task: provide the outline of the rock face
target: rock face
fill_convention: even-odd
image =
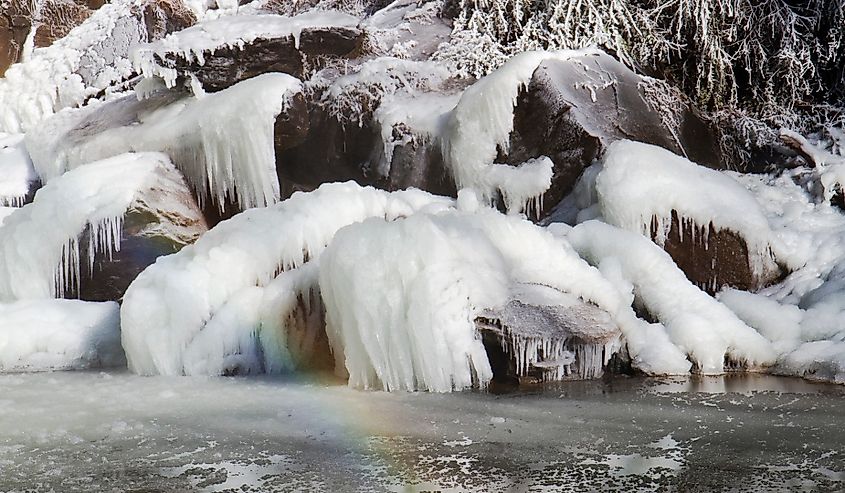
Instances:
[[[787,273],[773,262],[770,268],[765,268],[760,272],[754,272],[746,243],[740,235],[728,230],[716,230],[711,224],[704,228],[695,225],[689,221],[684,221],[681,228],[678,214],[673,210],[670,230],[663,245],[664,250],[668,253],[690,281],[704,291],[712,295],[726,286],[746,291],[756,291],[780,280]]]
[[[715,168],[722,168],[718,133],[684,97],[663,90],[659,82],[640,77],[607,54],[578,56],[568,61],[546,61],[537,68],[527,88],[520,96],[514,114],[514,126],[508,155],[501,158],[500,162],[518,163],[543,155],[550,157],[554,163],[554,175],[551,188],[543,197],[547,212],[570,192],[581,172],[595,160],[611,142],[624,138],[661,146],[700,164]]]
[[[121,249],[112,255],[103,254],[96,256],[91,274],[80,281],[79,299],[89,301],[119,301],[129,285],[139,273],[161,256],[177,252],[184,246],[192,243],[208,229],[205,219],[182,175],[172,166],[158,168],[155,184],[138,195],[124,216],[121,232]],[[87,238],[83,238],[79,245],[88,245]],[[83,251],[81,258],[87,258],[87,252]]]
[[[577,300],[567,306],[537,305],[513,299],[502,308],[484,311],[476,320],[476,325],[482,336],[494,374],[494,381],[520,383],[565,380],[592,379],[601,377],[612,356],[615,342],[619,339],[621,332],[608,313],[593,305]]]

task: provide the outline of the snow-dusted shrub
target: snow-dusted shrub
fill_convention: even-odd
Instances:
[[[742,103],[766,115],[792,108],[809,98],[822,99],[842,94],[844,88],[842,73],[845,68],[845,33],[842,28],[845,17],[842,0],[814,0],[807,2],[786,2],[782,0],[551,0],[460,0],[460,11],[455,21],[455,29],[461,40],[472,39],[467,50],[458,50],[454,44],[441,51],[441,56],[453,60],[463,73],[479,76],[497,67],[504,57],[529,49],[570,49],[596,45],[608,50],[629,66],[662,75],[694,96],[697,102],[716,108]],[[475,49],[480,43],[488,47],[483,51]]]

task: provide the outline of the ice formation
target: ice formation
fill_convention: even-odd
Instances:
[[[37,179],[33,166],[23,142],[24,135],[20,134],[8,135],[0,133],[0,206],[10,206],[19,207],[23,205],[25,199],[29,192],[32,185]]]
[[[73,300],[26,300],[0,304],[0,373],[11,371],[35,371],[81,369],[117,366],[124,363],[123,353],[120,345],[118,304],[113,302],[96,303]]]
[[[133,70],[128,58],[130,46],[146,40],[145,26],[131,12],[143,4],[145,0],[114,0],[95,11],[87,20],[47,48],[36,48],[24,62],[10,66],[0,81],[0,131],[11,132],[25,132],[31,130],[44,119],[60,109],[79,105],[88,97],[129,76]]]
[[[27,135],[27,142],[36,170],[43,181],[48,182],[66,170],[90,162],[126,152],[159,151],[168,154],[196,191],[201,204],[207,203],[210,195],[213,202],[222,208],[227,198],[235,200],[242,209],[271,204],[279,199],[279,184],[275,166],[274,133],[275,118],[285,109],[290,97],[301,90],[300,81],[286,74],[268,73],[241,82],[227,89],[202,97],[190,96],[164,106],[138,111],[139,120],[109,124],[107,110],[119,111],[113,104],[107,104],[59,113],[36,132]],[[106,126],[100,132],[90,136],[85,133],[92,121]],[[132,105],[129,98],[121,104]]]
[[[717,230],[727,229],[740,235],[747,245],[750,265],[755,276],[759,277],[765,273],[776,269],[773,256],[780,252],[780,243],[770,230],[768,221],[755,198],[738,182],[726,174],[700,166],[661,147],[630,141],[617,141],[610,145],[605,154],[602,170],[596,177],[595,187],[602,216],[607,223],[654,238],[658,244],[663,245],[671,227],[672,211],[676,211],[681,221],[692,221],[693,229],[706,237],[710,224]]]
[[[0,301],[61,297],[66,291],[77,287],[80,277],[81,261],[86,260],[89,268],[93,266],[94,256],[100,253],[110,254],[120,248],[122,218],[138,192],[151,184],[156,167],[171,166],[167,157],[161,154],[150,153],[123,155],[77,168],[52,181],[38,192],[34,201],[17,210],[4,219],[0,231]],[[80,259],[79,237],[86,229],[90,229],[87,259]]]
[[[632,285],[637,301],[665,327],[671,342],[688,355],[701,373],[723,373],[726,359],[731,363],[739,364],[752,369],[766,367],[775,363],[777,354],[769,341],[738,318],[732,311],[692,284],[674,263],[669,255],[645,237],[598,221],[589,221],[575,226],[566,237],[579,254],[604,271],[612,265],[620,279]]]
[[[240,316],[238,303],[229,301],[245,288],[268,285],[280,272],[290,270],[318,257],[337,231],[344,226],[372,217],[396,218],[429,208],[436,210],[451,207],[452,200],[413,190],[391,193],[350,183],[325,184],[312,193],[297,193],[287,200],[266,208],[251,209],[217,225],[206,233],[195,243],[170,256],[163,257],[139,275],[127,290],[121,310],[122,339],[130,369],[138,374],[185,374],[197,367],[186,367],[185,354],[208,354],[211,349],[200,347],[213,342],[201,334],[215,317],[229,317],[219,312],[231,304],[232,320]],[[214,331],[230,327],[239,333],[245,324],[229,321],[213,326]]]
[[[499,148],[508,151],[510,134],[513,129],[513,112],[520,90],[528,84],[534,71],[543,61],[551,59],[568,60],[574,57],[587,56],[596,52],[591,50],[571,51],[566,50],[555,52],[531,51],[514,56],[496,71],[484,77],[465,90],[447,122],[442,141],[443,155],[451,170],[458,188],[474,188],[484,202],[493,201],[503,185],[495,168],[490,166],[496,159]],[[512,197],[513,202],[526,203],[537,195],[521,197]],[[520,179],[533,180],[527,172]],[[545,173],[544,168],[536,168],[537,173]],[[508,188],[515,184],[507,183]]]
[[[233,15],[205,21],[194,26],[171,34],[156,42],[139,47],[132,56],[133,63],[137,71],[147,77],[158,77],[164,80],[168,87],[174,87],[178,74],[175,69],[160,66],[156,59],[164,59],[168,56],[178,55],[190,62],[195,60],[200,65],[205,65],[204,54],[226,47],[236,47],[241,48],[257,39],[266,39],[292,37],[298,49],[301,30],[312,28],[341,27],[354,27],[358,25],[359,19],[343,12],[314,10],[292,17],[268,14],[258,15]]]
[[[517,217],[503,215],[491,209],[471,209],[461,212],[421,213],[391,222],[376,218],[342,229],[321,258],[320,287],[326,305],[329,339],[335,355],[342,356],[351,387],[443,391],[486,385],[492,377],[492,371],[474,321],[482,310],[506,305],[518,284],[545,285],[614,311],[621,303],[612,285],[549,232]],[[462,207],[471,201],[462,196]]]

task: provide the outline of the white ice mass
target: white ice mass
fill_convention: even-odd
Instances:
[[[279,200],[279,183],[275,167],[274,138],[274,120],[287,106],[290,97],[300,91],[301,85],[297,79],[285,74],[270,73],[248,79],[222,91],[201,97],[189,96],[171,103],[147,108],[130,96],[112,105],[90,106],[80,110],[66,110],[50,120],[36,132],[27,135],[27,145],[39,176],[46,182],[66,171],[82,164],[127,152],[160,151],[168,154],[198,194],[200,203],[205,204],[209,199],[221,209],[229,198],[243,209],[271,204]],[[109,126],[109,110],[119,113],[125,105],[129,120]],[[106,129],[90,136],[86,131],[92,121],[102,124]]]
[[[78,288],[81,268],[92,268],[95,255],[101,253],[109,255],[120,248],[120,232],[124,214],[135,198],[138,192],[152,185],[157,167],[172,166],[165,155],[154,153],[122,155],[76,168],[53,180],[37,192],[35,200],[13,212],[4,219],[0,230],[0,301],[62,297],[66,291]],[[88,259],[80,259],[80,238],[85,230],[89,230]]]
[[[97,303],[74,300],[26,300],[8,303],[0,302],[0,372],[62,370],[112,367],[125,364],[120,342],[118,303],[111,302]]]

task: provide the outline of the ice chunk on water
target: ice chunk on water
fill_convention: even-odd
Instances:
[[[116,366],[124,363],[123,352],[120,346],[118,304],[113,302],[97,303],[72,300],[26,300],[9,303],[0,303],[0,371],[29,371],[79,369]]]

